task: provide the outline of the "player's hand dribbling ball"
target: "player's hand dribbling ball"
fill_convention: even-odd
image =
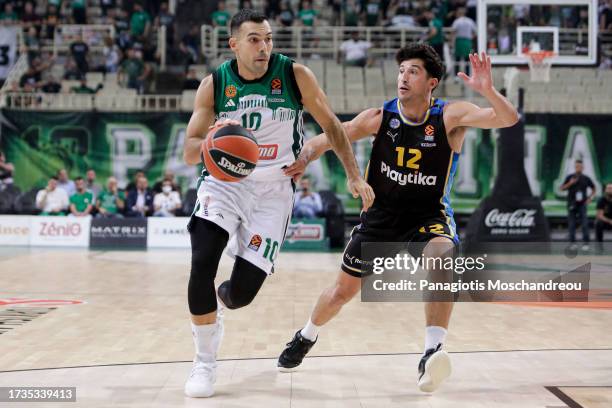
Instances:
[[[259,156],[259,147],[255,138],[250,131],[232,121],[232,122],[219,124],[212,127],[202,145],[202,154],[207,171],[214,177],[220,180],[230,182],[235,182],[245,178],[253,171],[256,166]]]

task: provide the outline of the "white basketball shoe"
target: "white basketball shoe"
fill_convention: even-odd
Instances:
[[[219,307],[217,311],[217,319],[214,325],[205,325],[213,327],[202,330],[197,328],[203,326],[196,326],[192,325],[192,332],[196,349],[196,353],[190,375],[186,382],[184,390],[185,394],[189,397],[196,398],[204,398],[214,396],[214,385],[216,381],[216,372],[217,364],[216,359],[219,348],[222,341],[224,331],[223,318],[223,310]]]

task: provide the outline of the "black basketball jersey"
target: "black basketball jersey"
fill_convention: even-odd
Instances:
[[[429,109],[422,123],[413,123],[401,114],[400,101],[396,98],[384,104],[382,122],[373,144],[370,160],[366,173],[366,178],[376,194],[374,207],[388,212],[410,217],[417,216],[436,216],[453,217],[453,212],[450,202],[449,195],[457,165],[459,154],[453,151],[448,142],[443,120],[443,108],[447,102],[432,98]]]

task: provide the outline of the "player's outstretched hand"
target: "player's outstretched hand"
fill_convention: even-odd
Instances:
[[[295,162],[290,165],[283,168],[284,174],[287,176],[292,177],[293,181],[297,183],[303,175],[308,164],[308,160],[304,157],[300,155]]]
[[[349,179],[347,182],[348,188],[352,194],[354,198],[361,197],[362,201],[362,210],[365,211],[370,208],[373,203],[375,196],[374,192],[370,185],[360,176],[353,179]]]
[[[460,71],[457,75],[463,80],[465,85],[477,92],[482,93],[491,89],[493,85],[491,65],[490,57],[484,52],[482,52],[480,58],[477,53],[469,55],[472,71],[472,76],[469,76]]]

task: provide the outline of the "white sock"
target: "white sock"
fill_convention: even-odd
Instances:
[[[438,343],[444,343],[447,331],[444,327],[438,326],[426,326],[425,347],[425,351],[432,348],[436,347]]]
[[[321,327],[314,324],[310,318],[304,328],[300,332],[302,336],[308,340],[312,341],[316,340],[319,331]]]
[[[215,343],[217,340],[215,335],[217,330],[217,323],[202,325],[196,325],[191,321],[192,334],[196,351],[196,356],[199,361],[212,363],[216,361],[216,354],[217,346]]]

